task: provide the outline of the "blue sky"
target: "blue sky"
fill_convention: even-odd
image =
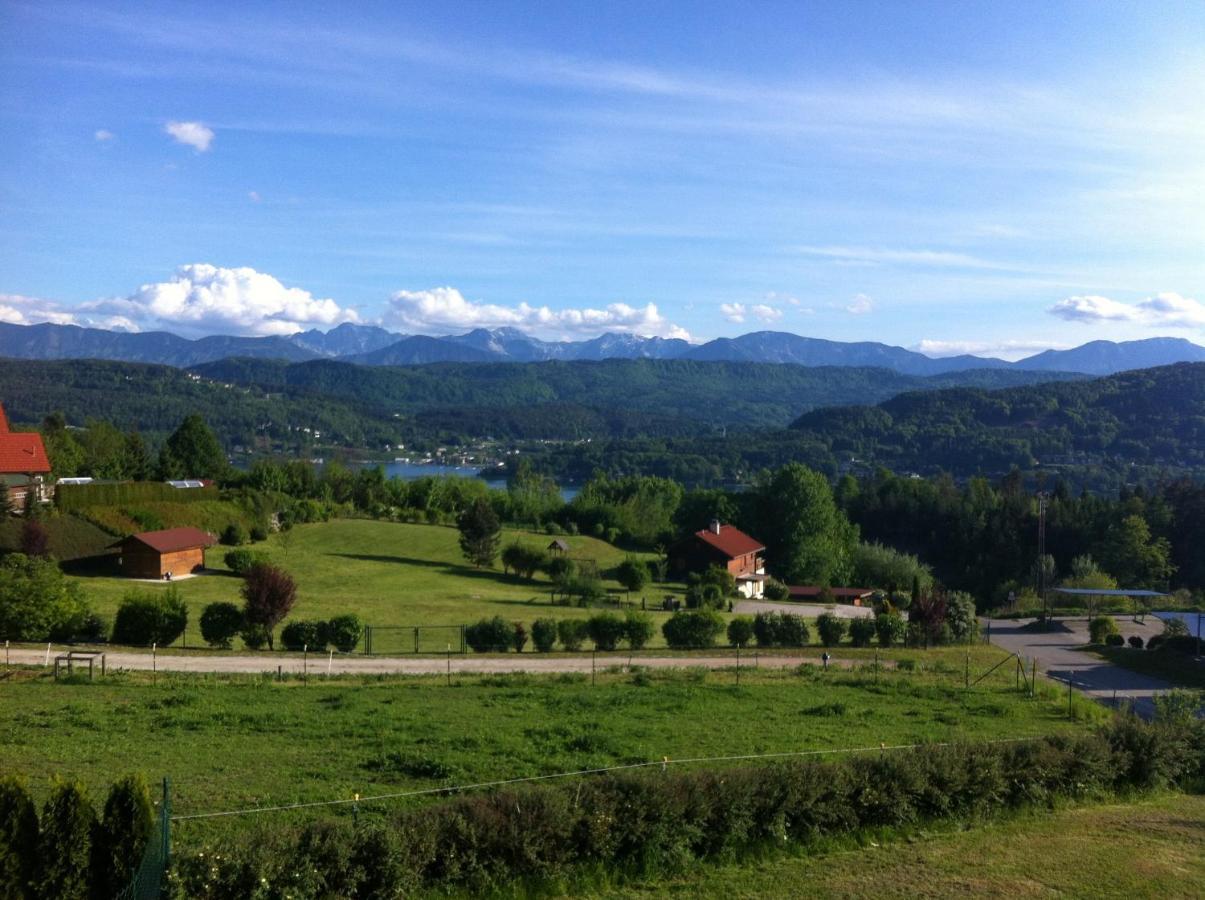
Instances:
[[[545,337],[586,337],[607,330],[706,338],[768,328],[841,340],[881,340],[938,354],[966,350],[1016,357],[1042,347],[1167,334],[1205,340],[1205,3],[684,3],[80,4],[0,2],[0,320],[57,321],[184,333],[280,333],[356,320],[407,332],[446,333],[511,324]]]

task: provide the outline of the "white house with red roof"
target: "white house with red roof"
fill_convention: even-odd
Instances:
[[[40,434],[36,432],[14,432],[10,430],[9,423],[2,404],[0,404],[0,477],[8,487],[10,508],[19,510],[25,506],[27,496],[32,490],[36,503],[46,500],[45,478],[51,473],[51,466]]]
[[[680,576],[692,573],[701,574],[714,564],[724,568],[735,578],[738,593],[745,598],[759,599],[763,596],[766,577],[764,563],[765,545],[734,526],[713,519],[708,527],[689,536],[668,549],[670,571]]]

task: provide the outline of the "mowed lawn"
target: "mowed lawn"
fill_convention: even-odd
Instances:
[[[1205,795],[1171,794],[1136,800],[1130,803],[1089,806],[1019,815],[957,833],[939,829],[885,840],[864,837],[860,847],[809,853],[805,856],[773,856],[753,862],[719,867],[699,867],[685,876],[614,890],[583,890],[578,896],[615,900],[652,897],[763,898],[794,897],[853,898],[1006,898],[1057,897],[1096,900],[1103,898],[1197,898],[1205,896]]]
[[[1067,718],[1065,698],[1054,687],[1031,700],[1015,690],[1006,674],[965,692],[955,653],[931,650],[926,669],[905,672],[838,671],[806,666],[797,671],[744,670],[737,685],[734,671],[601,672],[595,685],[587,675],[466,677],[356,677],[277,682],[269,678],[161,674],[153,684],[150,673],[117,673],[96,681],[57,682],[42,669],[15,670],[0,685],[0,770],[22,774],[41,797],[55,775],[81,779],[95,795],[124,772],[137,771],[152,780],[171,777],[178,814],[339,798],[424,787],[468,783],[663,759],[868,747],[926,741],[1024,737],[1085,728],[1107,714],[1090,703],[1077,704],[1077,719]]]
[[[291,572],[298,583],[298,601],[291,618],[324,619],[342,613],[356,613],[367,624],[378,626],[457,625],[496,615],[530,624],[537,617],[552,615],[558,618],[588,616],[594,611],[551,604],[550,583],[542,574],[534,581],[503,574],[499,563],[494,569],[477,569],[466,563],[458,545],[459,532],[453,527],[338,518],[329,522],[298,526],[286,535],[278,534],[250,547]],[[189,624],[185,636],[188,647],[203,647],[198,622],[203,606],[216,600],[240,603],[240,579],[226,570],[223,559],[229,548],[218,546],[206,552],[206,563],[211,573],[175,582],[189,606]],[[111,619],[123,595],[131,589],[162,590],[165,585],[112,577],[76,577],[97,611]],[[566,536],[572,558],[593,561],[603,573],[620,563],[627,553],[599,539],[581,536]],[[543,549],[552,537],[507,529],[503,534],[502,546],[515,539]],[[651,602],[669,592],[681,596],[682,585],[651,585],[645,593]],[[612,580],[603,582],[617,601],[625,598],[621,587]],[[374,643],[374,651],[388,648]]]

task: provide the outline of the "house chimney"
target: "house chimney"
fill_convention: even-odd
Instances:
[[[719,535],[721,531],[721,524],[719,518],[715,518],[710,521],[709,529],[713,534]]]

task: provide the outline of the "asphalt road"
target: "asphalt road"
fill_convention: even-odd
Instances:
[[[1153,696],[1174,687],[1167,682],[1119,667],[1081,649],[1089,643],[1088,618],[1055,619],[1049,631],[1026,630],[1035,620],[990,620],[990,642],[1027,660],[1036,660],[1039,672],[1064,683],[1070,681],[1073,687],[1092,697],[1108,704],[1132,703],[1137,714],[1149,719],[1154,713]],[[1147,616],[1144,625],[1127,616],[1114,617],[1123,636],[1139,635],[1145,641],[1164,630],[1161,621],[1153,616]]]

